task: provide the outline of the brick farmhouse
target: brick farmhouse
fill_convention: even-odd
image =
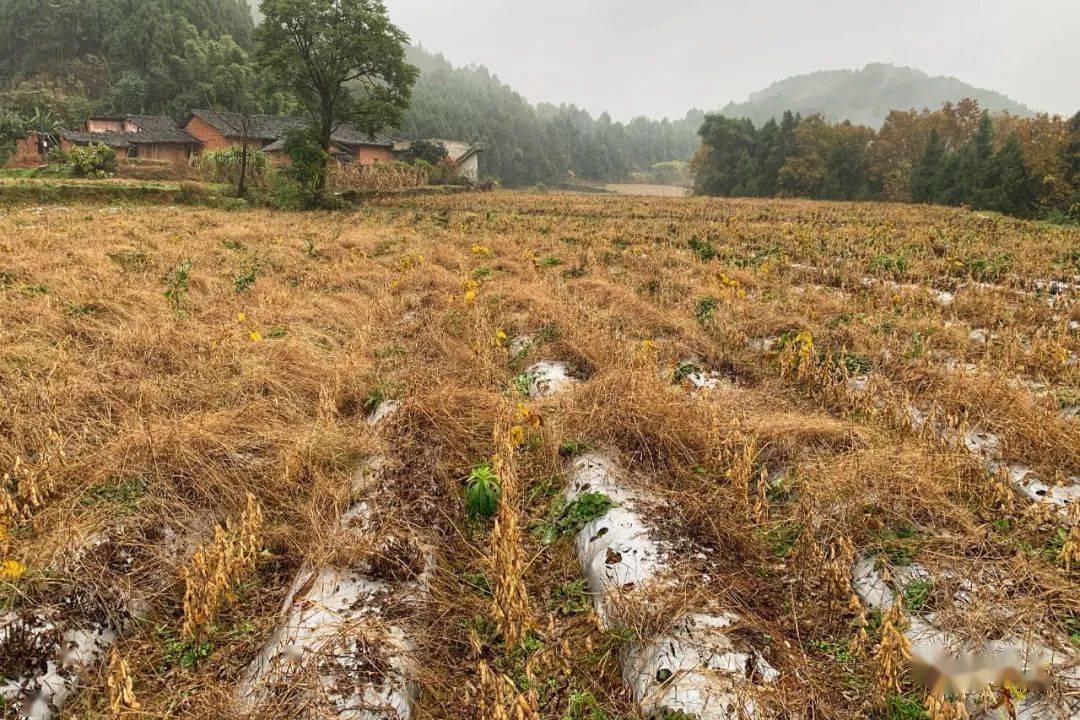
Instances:
[[[244,119],[241,115],[205,110],[194,110],[184,125],[184,130],[199,140],[203,150],[215,150],[241,146],[244,134]],[[332,134],[332,153],[340,159],[365,163],[377,161],[390,161],[394,159],[395,141],[387,136],[373,136],[360,132],[350,123],[342,123]],[[290,130],[303,128],[307,123],[301,118],[266,115],[254,115],[247,118],[247,134],[252,146],[273,156],[282,154],[285,136]]]
[[[197,153],[241,146],[246,131],[250,147],[260,150],[281,161],[285,161],[283,149],[285,137],[290,130],[301,128],[307,123],[302,118],[265,115],[244,116],[209,110],[193,110],[181,128],[168,117],[137,115],[90,117],[80,131],[60,130],[55,136],[29,131],[16,144],[16,152],[8,163],[19,167],[44,163],[50,149],[102,143],[113,148],[121,158],[140,158],[186,165]],[[368,135],[349,123],[343,123],[332,134],[332,155],[341,162],[388,162],[410,147],[410,141],[394,139],[386,135]],[[476,182],[479,174],[478,156],[485,148],[484,144],[436,139],[427,141],[443,146],[461,175]]]
[[[159,116],[126,115],[122,116],[97,116],[89,118],[80,130],[61,129],[52,135],[30,130],[16,143],[16,151],[8,164],[19,166],[35,165],[46,162],[49,151],[58,148],[68,149],[80,145],[103,144],[113,149],[120,158],[140,158],[184,164],[201,148],[200,142],[168,118]]]

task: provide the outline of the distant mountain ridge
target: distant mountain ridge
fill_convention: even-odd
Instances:
[[[757,125],[779,117],[787,110],[804,114],[821,113],[828,121],[846,121],[879,128],[890,110],[937,109],[946,101],[956,102],[965,98],[975,99],[982,108],[995,112],[1006,111],[1013,115],[1028,117],[1035,115],[1033,110],[999,92],[978,88],[952,77],[932,76],[916,69],[872,62],[860,70],[829,70],[794,76],[774,83],[750,96],[746,102],[728,104],[719,112],[728,117],[748,118]]]

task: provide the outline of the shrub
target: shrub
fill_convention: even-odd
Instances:
[[[239,182],[242,154],[242,148],[232,147],[227,149],[206,151],[194,160],[193,165],[201,178],[207,182],[235,185]],[[247,166],[246,182],[249,187],[270,188],[274,173],[274,168],[268,155],[262,151],[249,147],[247,153]]]
[[[428,184],[435,185],[467,186],[472,184],[468,178],[461,176],[455,163],[447,157],[442,159],[439,163],[433,165],[423,162],[417,163],[418,167],[422,167],[426,173]]]
[[[68,153],[72,166],[72,176],[79,177],[100,179],[111,176],[116,170],[117,164],[117,156],[113,149],[103,144],[98,143],[85,146],[74,146]]]
[[[72,161],[71,154],[66,150],[61,147],[55,147],[50,150],[46,159],[47,164],[52,165],[69,165]]]
[[[402,160],[406,163],[413,164],[422,161],[435,166],[447,157],[448,153],[444,145],[423,140],[411,142],[409,149],[402,153]]]
[[[328,153],[322,149],[310,128],[290,131],[285,137],[284,150],[291,163],[278,174],[284,179],[282,183],[274,188],[274,199],[289,203],[288,205],[278,205],[284,209],[292,209],[294,200],[299,209],[310,209],[326,204],[325,194],[320,192],[320,183],[324,170],[330,161]]]
[[[193,205],[202,204],[207,199],[207,193],[203,187],[197,183],[193,182],[181,182],[176,198],[176,203],[187,205]]]

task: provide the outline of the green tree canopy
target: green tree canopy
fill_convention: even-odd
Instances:
[[[284,87],[290,89],[312,120],[312,129],[323,150],[330,150],[332,133],[344,122],[350,122],[363,132],[373,133],[398,124],[408,103],[418,70],[405,60],[408,36],[391,22],[381,0],[264,0],[259,7],[264,19],[257,32],[259,65]],[[325,188],[325,164],[316,187],[317,199]]]

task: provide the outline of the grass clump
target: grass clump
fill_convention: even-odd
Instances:
[[[133,478],[113,478],[99,485],[91,487],[81,498],[81,504],[89,506],[111,506],[117,512],[126,515],[133,514],[146,489],[145,479],[138,477]]]
[[[123,250],[119,251],[107,253],[107,257],[121,268],[125,273],[134,273],[143,272],[149,269],[154,264],[152,259],[146,252],[135,250]]]
[[[714,297],[708,296],[699,299],[696,304],[694,313],[696,321],[703,326],[707,325],[714,319],[718,305],[718,300]]]
[[[591,601],[588,590],[587,581],[583,579],[579,579],[565,583],[554,588],[549,606],[555,612],[561,615],[571,615],[586,612],[591,608]]]
[[[931,720],[929,715],[921,699],[910,693],[902,695],[892,695],[887,699],[885,711],[885,720]]]
[[[609,715],[603,711],[599,702],[592,693],[585,691],[575,691],[569,695],[566,712],[562,715],[562,720],[610,720]]]

